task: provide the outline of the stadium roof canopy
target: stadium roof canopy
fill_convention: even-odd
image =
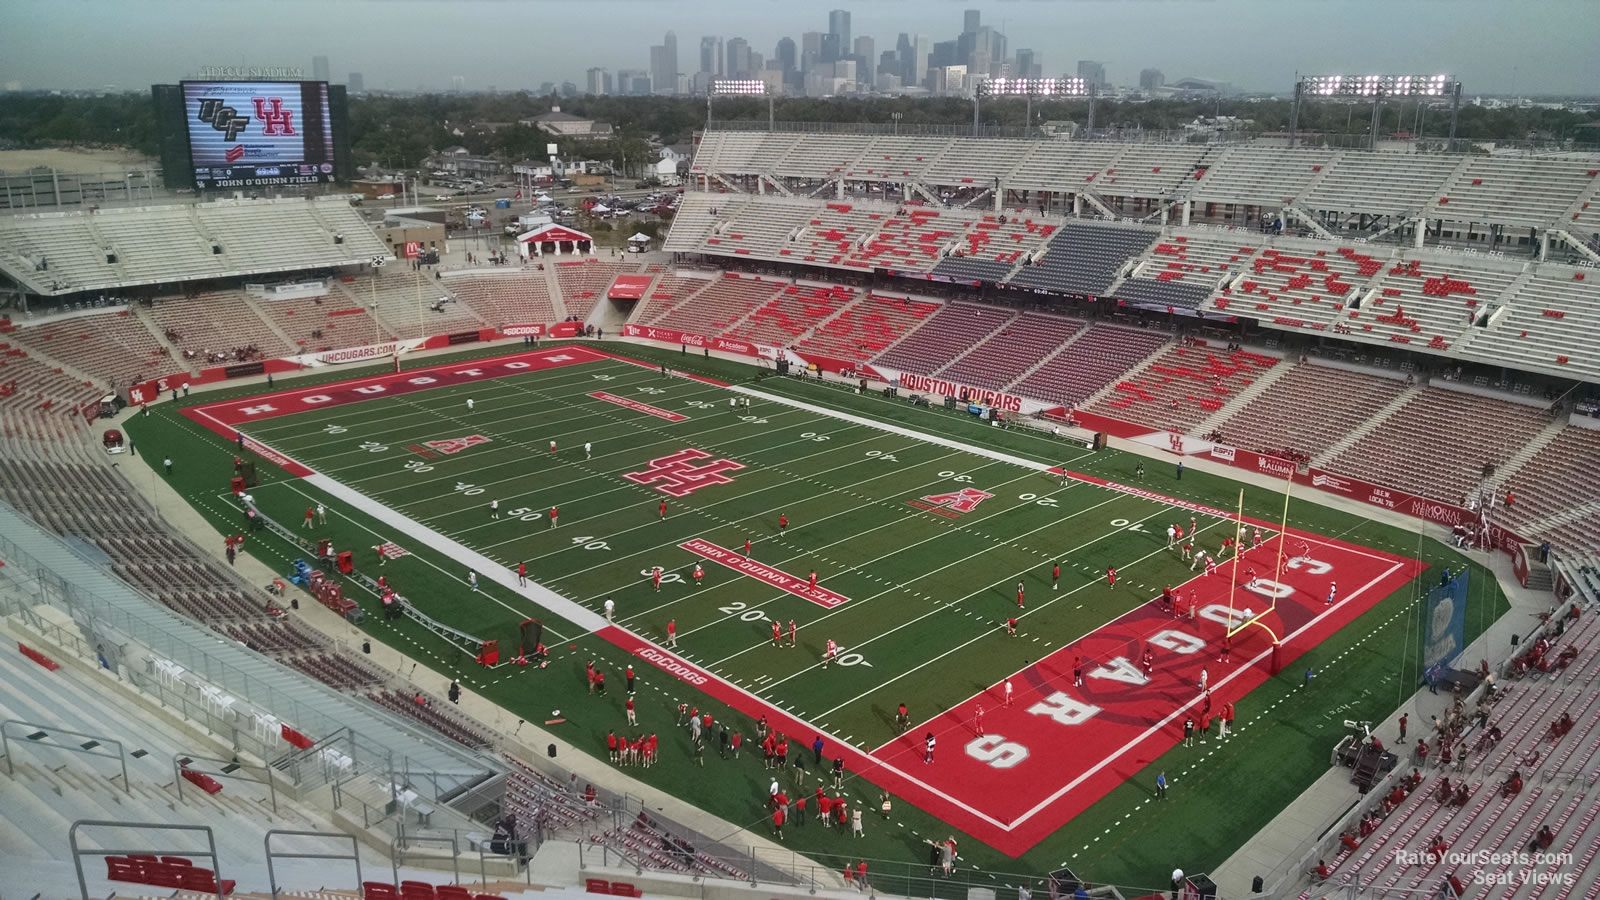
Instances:
[[[41,296],[112,290],[141,285],[270,274],[368,263],[374,256],[392,258],[392,253],[345,198],[232,201],[0,217],[0,272]]]

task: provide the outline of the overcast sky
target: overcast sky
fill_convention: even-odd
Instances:
[[[312,55],[328,55],[335,82],[360,70],[369,89],[445,88],[459,74],[469,90],[534,88],[544,81],[582,83],[585,68],[648,69],[649,48],[669,28],[677,32],[682,72],[696,71],[700,36],[745,37],[756,51],[770,56],[779,37],[826,30],[829,9],[850,9],[854,36],[872,35],[882,53],[902,30],[947,40],[961,30],[963,8],[981,9],[984,23],[1004,30],[1012,48],[1030,47],[1042,56],[1046,75],[1070,74],[1080,58],[1102,60],[1113,83],[1136,84],[1140,68],[1159,67],[1171,82],[1185,75],[1227,81],[1245,90],[1288,92],[1296,73],[1453,73],[1469,93],[1600,94],[1600,0],[865,0],[414,0],[5,0],[0,5],[0,84],[18,82],[25,88],[134,88],[174,81],[204,65],[293,65],[310,75]]]

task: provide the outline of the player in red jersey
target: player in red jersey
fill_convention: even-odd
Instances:
[[[1141,665],[1147,676],[1153,673],[1153,654],[1149,647],[1146,647],[1141,659]]]
[[[814,592],[816,590],[817,582],[817,574],[815,569],[811,569],[809,577],[809,584],[808,589]]]
[[[313,528],[315,511],[313,507],[309,507],[306,509],[302,530]]]
[[[553,529],[557,527],[558,523],[558,518],[559,512],[557,507],[553,505],[550,510],[549,515],[549,528]]]
[[[1060,574],[1060,567],[1059,563],[1054,563],[1052,567],[1052,591],[1058,590],[1058,586]]]
[[[667,626],[667,635],[668,641],[667,646],[670,648],[676,648],[677,644],[677,631],[675,623],[675,619],[669,619]]]
[[[744,543],[744,556],[749,557],[751,549],[751,541],[747,538]]]
[[[1253,531],[1253,549],[1259,549],[1262,545],[1262,538],[1260,529],[1257,526]]]
[[[772,632],[772,646],[781,646],[781,627],[775,619],[772,623],[771,634]]]
[[[792,648],[797,645],[797,627],[795,619],[791,619],[789,622],[789,627],[788,631],[789,637],[789,646]]]
[[[1017,630],[1017,619],[1013,617],[1008,619],[1006,623],[1007,634],[1011,637],[1016,637],[1018,633]]]
[[[1106,573],[1109,587],[1114,589],[1117,576],[1115,567],[1108,567]]]
[[[659,519],[664,521],[667,511],[667,504],[663,499],[659,505]]]
[[[1019,580],[1017,587],[1017,591],[1016,595],[1017,599],[1017,605],[1019,609],[1024,608],[1024,583]]]
[[[836,659],[838,650],[837,646],[834,640],[828,639],[826,643],[826,649],[822,663],[825,668]]]
[[[694,581],[697,585],[701,585],[704,575],[703,566],[697,562],[693,571],[692,576]]]
[[[1215,559],[1206,558],[1205,568],[1206,574],[1209,576],[1215,575],[1217,571],[1217,565]]]
[[[519,562],[518,567],[519,586],[526,586],[527,580],[526,582],[527,568],[525,562]]]
[[[1255,587],[1258,581],[1258,577],[1256,572],[1253,567],[1247,567],[1246,575],[1247,581],[1247,587]]]
[[[985,735],[985,731],[983,723],[983,718],[984,712],[983,707],[980,702],[976,707],[974,718],[974,728],[977,735],[981,737]]]
[[[786,531],[788,521],[786,513],[780,513],[779,522],[780,531]]]
[[[663,573],[661,567],[655,566],[652,571],[653,586],[655,591],[659,593]]]

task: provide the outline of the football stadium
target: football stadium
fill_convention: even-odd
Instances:
[[[487,241],[417,207],[401,225],[354,197],[348,101],[340,84],[217,80],[153,88],[169,192],[139,203],[8,209],[0,221],[0,617],[1,891],[20,897],[521,897],[784,898],[886,895],[959,899],[1442,897],[1591,900],[1599,893],[1600,668],[1600,156],[1434,147],[1401,153],[1282,140],[1194,142],[996,136],[710,121],[696,133],[662,239],[619,253],[572,221],[527,222]]]

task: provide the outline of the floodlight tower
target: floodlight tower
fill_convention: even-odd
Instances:
[[[769,111],[769,131],[775,130],[774,113],[774,97],[765,81],[752,79],[716,79],[711,81],[707,91],[707,123],[711,122],[712,102],[714,96],[767,96]]]
[[[974,103],[974,131],[976,135],[978,120],[977,96],[1025,96],[1027,101],[1027,117],[1024,137],[1031,136],[1033,103],[1035,98],[1088,96],[1089,92],[1084,78],[989,78],[978,83]]]
[[[1319,75],[1300,78],[1296,81],[1291,114],[1289,146],[1295,146],[1301,105],[1306,99],[1321,97],[1372,98],[1373,115],[1369,133],[1369,149],[1375,149],[1382,105],[1387,97],[1451,97],[1451,120],[1447,150],[1453,150],[1457,126],[1462,86],[1461,82],[1448,75],[1419,76],[1407,75],[1365,75],[1359,76]]]

